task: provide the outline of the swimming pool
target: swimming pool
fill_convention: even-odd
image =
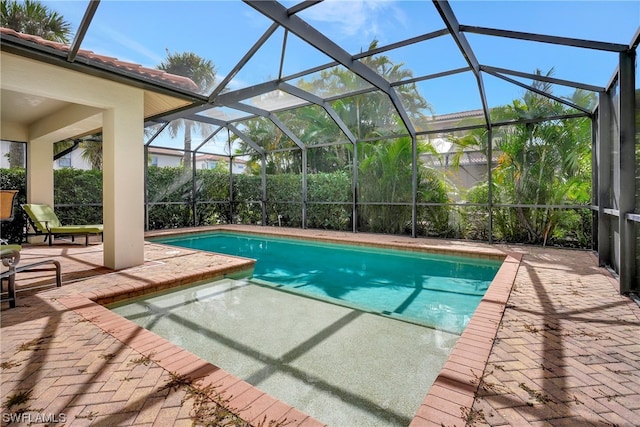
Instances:
[[[223,279],[211,282],[199,283],[162,293],[149,295],[111,305],[111,310],[219,367],[265,392],[330,426],[408,426],[458,339],[458,335],[388,318],[354,309],[252,283],[246,279]]]
[[[378,314],[457,334],[462,332],[501,265],[499,260],[435,254],[422,252],[351,245],[239,233],[214,232],[200,234],[154,239],[155,242],[188,248],[210,251],[257,259],[251,279],[252,283],[271,287],[369,312]]]

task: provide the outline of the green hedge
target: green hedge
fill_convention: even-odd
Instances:
[[[10,222],[3,222],[0,226],[0,234],[2,238],[7,240],[11,243],[21,243],[23,236],[23,230],[26,222],[22,209],[18,206],[26,202],[26,178],[25,169],[21,168],[13,169],[0,169],[0,189],[18,189],[19,191],[16,197],[14,212],[14,219]]]
[[[98,224],[103,222],[102,215],[102,172],[90,170],[61,169],[54,171],[54,201],[56,213],[63,224]],[[2,238],[14,242],[22,242],[25,228],[27,222],[24,211],[20,208],[20,204],[26,203],[26,174],[23,168],[15,169],[0,169],[0,189],[19,189],[14,211],[14,221],[2,224]]]
[[[162,229],[231,223],[262,224],[262,180],[260,176],[248,175],[233,175],[215,170],[197,170],[195,176],[196,204],[192,198],[194,186],[193,173],[190,169],[149,167],[148,172],[149,229]],[[429,203],[446,203],[445,188],[440,181],[431,176],[420,183],[418,198],[418,235],[487,240],[488,236],[488,212],[486,207],[460,207],[433,205]],[[351,175],[344,172],[308,174],[307,179],[307,226],[314,229],[351,230],[353,226],[352,211],[353,192]],[[93,170],[60,169],[54,171],[54,200],[57,213],[63,223],[70,224],[102,223],[102,172]],[[267,224],[300,227],[302,223],[301,175],[291,174],[267,175],[267,197],[265,201]],[[358,230],[387,233],[406,234],[411,231],[411,206],[373,204],[359,207]],[[559,215],[556,227],[547,244],[587,248],[591,243],[591,213],[587,210],[568,210]],[[516,242],[521,235],[514,209],[494,209],[494,240]],[[26,202],[25,169],[0,169],[0,187],[4,189],[19,189],[17,204]],[[22,210],[18,208],[13,222],[2,224],[2,237],[12,242],[21,242],[25,220]],[[478,185],[469,195],[469,202],[486,203],[488,186]],[[229,202],[231,178],[234,204]],[[389,220],[382,224],[383,217]]]

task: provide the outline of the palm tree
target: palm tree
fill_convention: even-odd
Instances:
[[[38,36],[48,40],[64,43],[68,43],[71,30],[70,24],[58,13],[41,4],[39,1],[27,0],[20,2],[16,0],[2,0],[0,3],[1,14],[0,23],[2,27],[9,28],[19,32]]]
[[[80,140],[76,140],[68,139],[60,141],[54,143],[54,158],[57,155],[79,143],[79,147],[78,148],[82,150],[82,158],[91,164],[92,169],[98,170],[102,170],[103,161],[102,142],[102,137],[100,133]]]
[[[377,203],[372,205],[365,204],[361,209],[363,225],[370,227],[372,231],[395,234],[402,234],[410,227],[412,194],[413,194],[412,166],[413,162],[412,143],[410,136],[389,140],[379,141],[374,144],[362,144],[361,149],[363,159],[359,166],[360,195],[362,201]],[[418,176],[418,185],[417,194],[418,202],[427,203],[444,203],[448,201],[444,181],[420,161],[417,168]],[[443,232],[448,222],[447,208],[436,207],[425,212],[425,216],[432,226]],[[433,147],[425,141],[417,144],[418,160],[423,153],[433,153]]]
[[[82,158],[89,162],[92,166],[92,168],[98,170],[102,170],[103,160],[103,156],[102,143],[101,139],[91,139],[85,140],[81,143],[81,147],[83,150],[82,154]]]
[[[39,36],[47,40],[55,41],[68,44],[71,31],[71,25],[61,15],[45,6],[38,1],[30,0],[25,0],[23,3],[16,0],[0,0],[0,26],[14,30],[18,32]],[[24,152],[25,148],[24,143],[12,142],[10,147],[9,158],[10,168],[24,167]]]
[[[516,204],[515,209],[496,209],[494,222],[501,238],[511,241],[521,241],[546,244],[551,237],[556,226],[563,221],[568,212],[555,208],[525,208],[524,205],[545,206],[567,204],[584,204],[589,202],[591,175],[591,127],[588,119],[576,119],[537,121],[499,128],[493,136],[496,150],[499,154],[496,167],[492,169],[493,187],[493,203]],[[542,119],[570,112],[560,103],[548,97],[529,90],[521,99],[513,100],[511,104],[493,109],[491,113],[493,119],[510,120]],[[472,147],[487,153],[487,131],[482,128],[454,141],[460,153],[466,148]],[[577,89],[569,99],[576,104],[591,108],[595,102],[594,94]],[[534,81],[531,86],[545,93],[552,94],[552,86],[546,82]],[[481,185],[470,190],[470,199],[486,193]],[[551,75],[552,70],[545,75]]]
[[[157,68],[166,72],[177,75],[190,78],[200,89],[201,93],[208,93],[213,89],[216,79],[216,72],[214,64],[210,60],[206,60],[191,52],[176,53],[172,53],[167,50],[167,57]],[[171,136],[174,137],[182,130],[184,130],[184,152],[183,163],[186,168],[191,168],[191,150],[192,132],[199,132],[202,136],[211,131],[211,125],[184,119],[179,119],[172,122],[168,128]]]

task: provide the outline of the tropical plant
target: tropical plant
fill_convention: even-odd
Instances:
[[[76,140],[70,139],[59,141],[54,143],[54,158],[62,152],[71,148],[73,150],[78,149],[82,151],[81,157],[90,164],[92,169],[98,170],[102,170],[103,161],[102,140],[101,134],[97,134],[81,140]]]
[[[360,227],[376,232],[402,234],[411,230],[411,205],[413,197],[413,158],[412,141],[409,136],[390,140],[379,141],[373,144],[360,144],[362,159],[359,165],[359,184],[360,200],[364,203],[360,209]],[[444,183],[435,172],[419,162],[417,166],[417,201],[424,203],[447,203],[448,199]],[[425,221],[441,227],[446,227],[448,216],[445,209],[435,209],[425,215]],[[417,144],[417,157],[428,152],[433,153],[433,148],[428,144],[423,142]]]
[[[39,1],[29,0],[22,1],[12,0],[0,0],[0,26],[11,29],[18,32],[38,36],[47,40],[68,43],[71,32],[71,25],[57,12],[48,8]],[[25,144],[17,142],[12,142],[10,146],[9,157],[9,163],[11,168],[24,167],[25,151]]]
[[[213,89],[216,79],[216,72],[214,64],[209,60],[204,59],[192,52],[172,53],[167,50],[167,56],[157,68],[166,72],[177,75],[190,78],[199,88],[201,93],[208,93]],[[184,133],[184,149],[183,166],[187,168],[191,168],[191,153],[192,133],[196,132],[205,137],[211,133],[212,126],[208,124],[184,119],[178,119],[171,122],[168,128],[171,136],[176,137],[182,130]]]
[[[81,143],[81,147],[83,150],[82,157],[91,164],[92,168],[98,170],[102,170],[103,162],[103,146],[101,138],[99,139],[89,139],[85,140]]]
[[[493,135],[494,149],[499,155],[496,166],[492,170],[493,185],[492,204],[511,204],[516,207],[505,207],[494,210],[494,225],[501,240],[546,244],[553,236],[557,226],[568,223],[566,216],[571,214],[566,210],[554,206],[565,204],[589,204],[591,189],[591,124],[588,118],[554,120],[559,115],[574,112],[556,101],[538,92],[527,91],[521,99],[514,100],[511,104],[493,109],[491,115],[494,120],[513,120],[521,123],[499,128]],[[487,130],[472,131],[463,137],[453,139],[460,153],[472,147],[487,154]],[[595,104],[595,96],[591,93],[578,89],[570,97],[570,101],[589,108]],[[536,90],[552,95],[552,85],[536,80],[531,84]],[[474,197],[478,195],[472,190]],[[487,196],[489,192],[481,192]]]
[[[332,102],[331,106],[337,111],[340,117],[356,138],[361,139],[397,134],[406,132],[388,95],[379,91],[356,94],[361,90],[371,86],[358,76],[342,67],[337,66],[321,72],[319,78],[308,82],[300,81],[297,85],[320,96],[330,98],[342,93],[346,96]],[[384,55],[371,55],[363,58],[359,61],[389,81],[394,82],[413,78],[413,72],[404,67],[404,63],[395,64],[390,58]],[[418,117],[423,115],[425,111],[431,110],[431,106],[420,94],[415,83],[400,85],[396,89],[403,101],[404,108],[410,117]],[[376,49],[379,41],[373,40],[369,46],[369,51]]]
[[[381,232],[404,233],[411,224],[411,204],[414,190],[412,173],[413,157],[411,137],[393,138],[407,131],[388,95],[380,91],[360,93],[370,85],[348,69],[338,66],[323,71],[310,80],[300,79],[295,85],[324,98],[333,98],[337,95],[345,95],[329,103],[353,135],[360,140],[388,137],[375,143],[359,143],[359,200],[365,202],[361,210],[360,221],[363,228]],[[300,151],[288,137],[268,120],[263,118],[250,119],[242,123],[243,129],[256,144],[265,149],[268,199],[274,203],[295,201],[300,197],[281,191],[285,184],[300,189],[300,177],[284,178],[271,177],[272,174],[301,174],[303,170],[311,175],[327,173],[326,177],[344,185],[344,180],[336,177],[352,177],[354,148],[334,121],[323,108],[315,105],[274,113],[305,145],[307,162],[303,166]],[[315,204],[307,217],[311,224],[328,227],[338,223],[341,230],[350,226],[352,187],[348,179],[347,186],[339,187],[341,196],[334,200],[337,204],[331,208],[339,221],[322,221],[317,215],[325,209]],[[418,159],[418,199],[427,203],[442,203],[447,201],[446,192],[440,178],[426,169]],[[409,79],[414,75],[403,63],[395,64],[385,55],[373,55],[362,58],[361,62],[386,79],[394,82]],[[420,117],[431,107],[420,94],[414,82],[396,87],[409,117]],[[446,227],[448,215],[443,210],[429,207],[425,212],[425,223]],[[262,155],[255,153],[248,164],[250,170],[261,170],[253,167],[262,161]],[[314,188],[313,180],[308,177],[308,196],[311,200],[318,189]],[[418,154],[434,150],[427,143],[419,143]],[[252,152],[245,142],[239,141],[242,153]],[[369,45],[369,50],[375,50],[378,45],[376,39]],[[296,206],[290,216],[293,221],[300,209]],[[283,205],[277,209],[289,209]]]

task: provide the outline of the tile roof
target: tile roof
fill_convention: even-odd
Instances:
[[[191,79],[182,76],[171,74],[161,70],[144,67],[138,64],[122,61],[117,58],[101,55],[89,50],[79,49],[76,55],[88,60],[119,69],[123,71],[139,74],[141,77],[154,79],[178,88],[194,92],[198,92],[199,88]],[[20,33],[8,28],[0,27],[0,34],[3,36],[11,36],[65,53],[70,52],[70,46],[59,42],[51,41],[30,34]]]

